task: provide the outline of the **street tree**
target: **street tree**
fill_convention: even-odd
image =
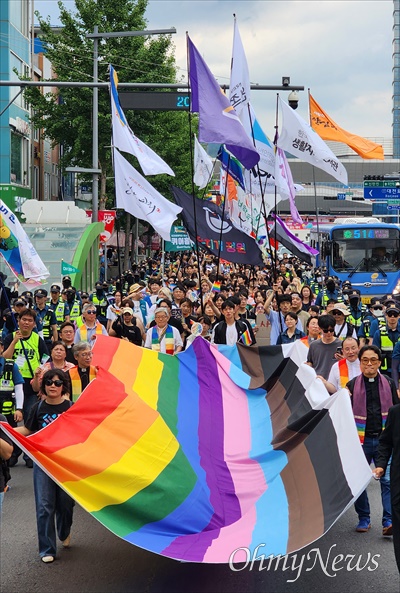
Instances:
[[[49,20],[36,13],[40,29],[39,35],[47,58],[51,64],[53,77],[61,81],[73,81],[88,82],[93,81],[93,40],[85,38],[97,25],[100,32],[147,30],[148,24],[145,16],[148,0],[126,0],[119,2],[112,0],[75,0],[76,11],[70,11],[59,1],[61,26],[52,27]],[[37,88],[30,88],[25,91],[25,96],[32,109],[32,122],[53,144],[62,146],[60,165],[62,169],[68,166],[92,167],[92,89],[71,87],[43,93]],[[171,35],[110,38],[99,43],[99,82],[109,81],[108,66],[113,65],[121,82],[170,83],[179,82]],[[176,174],[175,183],[190,190],[191,181],[188,113],[171,112],[127,111],[126,116],[134,132],[167,162]],[[108,90],[99,89],[99,129],[100,209],[114,206],[113,177],[110,141],[111,135],[111,121],[110,100]],[[168,187],[172,179],[165,175],[150,177],[150,182],[165,196],[169,196]],[[139,168],[136,158],[124,155],[135,166]]]

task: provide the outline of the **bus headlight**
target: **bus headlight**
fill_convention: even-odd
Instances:
[[[395,295],[396,295],[400,294],[400,281],[399,279],[394,289],[392,294]]]

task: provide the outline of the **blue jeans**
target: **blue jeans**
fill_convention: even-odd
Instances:
[[[56,532],[55,522],[57,525],[57,533],[60,541],[64,541],[70,533],[72,523],[74,500],[63,490],[42,470],[34,463],[33,475],[36,510],[37,526],[39,546],[39,553],[41,557],[48,555],[55,556],[57,551]]]
[[[383,508],[382,524],[392,523],[391,501],[390,488],[390,473],[391,457],[390,459],[385,474],[380,480],[382,504]],[[377,450],[378,449],[379,437],[365,437],[363,447],[364,453],[368,463],[375,462]],[[364,491],[355,502],[355,509],[360,519],[370,519],[370,507],[367,492],[365,489]]]

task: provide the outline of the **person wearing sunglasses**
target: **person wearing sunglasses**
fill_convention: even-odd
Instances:
[[[92,303],[88,303],[83,306],[82,313],[83,324],[78,328],[75,334],[74,341],[75,345],[81,341],[86,341],[93,345],[97,335],[108,335],[106,328],[96,319],[96,308]]]
[[[338,349],[342,348],[342,341],[335,337],[335,318],[331,315],[321,315],[318,320],[318,324],[321,331],[321,339],[312,342],[309,346],[307,360],[307,364],[315,369],[316,374],[327,380],[332,366],[339,358],[337,355]]]
[[[350,392],[352,407],[358,433],[366,459],[369,464],[374,460],[375,466],[380,434],[384,430],[389,409],[393,405],[399,403],[396,387],[392,379],[380,373],[382,354],[379,348],[373,345],[367,345],[360,349],[359,356],[361,374],[348,382],[346,386]],[[384,475],[380,480],[383,512],[382,519],[382,535],[387,536],[393,535],[389,475]],[[358,515],[359,521],[356,527],[356,531],[361,533],[366,532],[371,528],[370,508],[366,489],[355,502],[355,509]]]
[[[347,321],[349,320],[351,314],[350,311],[344,303],[336,303],[331,312],[331,314],[335,319],[335,336],[343,341],[347,337],[352,337],[356,338],[356,332],[353,325]]]
[[[57,535],[64,548],[70,546],[70,532],[72,523],[74,502],[72,498],[59,486],[35,463],[34,467],[33,476],[39,548],[39,554],[42,562],[50,563],[55,560],[57,552]],[[68,381],[64,372],[57,369],[48,370],[43,376],[40,389],[44,394],[44,399],[39,401],[32,407],[24,426],[14,429],[25,436],[35,433],[45,427],[69,409],[72,403],[68,398]]]
[[[372,343],[373,336],[376,331],[386,324],[385,314],[384,316],[385,307],[382,301],[379,297],[372,297],[369,307],[364,316],[361,325],[358,330],[357,337],[359,338],[361,347],[370,343]]]
[[[396,343],[400,340],[400,331],[398,323],[400,318],[400,310],[395,302],[390,302],[386,308],[385,315],[386,323],[378,330],[374,333],[373,337],[372,344],[376,346],[382,351],[383,357],[381,368],[381,372],[391,378],[392,356]]]

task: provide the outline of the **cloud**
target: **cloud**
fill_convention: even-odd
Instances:
[[[326,111],[340,126],[356,134],[372,137],[391,137],[392,113],[392,52],[393,2],[389,0],[362,2],[350,0],[343,1],[263,0],[232,1],[225,0],[150,0],[146,14],[149,29],[175,27],[178,33],[172,36],[176,51],[176,60],[183,78],[187,81],[186,30],[220,83],[228,85],[233,33],[233,12],[236,14],[243,43],[246,53],[252,82],[267,85],[280,85],[282,76],[290,76],[292,84],[304,86],[306,90],[300,94],[299,113],[307,120],[307,87]],[[276,91],[252,91],[252,102],[266,132],[272,136],[275,119]],[[35,6],[43,15],[50,14],[54,25],[58,12],[56,1],[43,0],[35,2]],[[74,2],[66,0],[67,7],[73,10]]]
[[[177,34],[173,36],[176,47],[176,57],[182,72],[186,71],[186,51],[185,32],[187,31],[220,84],[228,83],[233,31],[233,12],[237,17],[239,27],[249,66],[251,82],[260,84],[281,85],[282,75],[290,75],[292,84],[309,87],[322,107],[343,127],[355,133],[372,137],[391,137],[392,53],[393,2],[389,1],[369,2],[345,1],[251,1],[241,2],[181,0],[177,2],[169,0],[150,0],[147,13],[150,28],[161,26],[176,26]],[[271,136],[275,120],[276,93],[269,91],[253,91],[252,102],[267,131]],[[299,112],[307,119],[307,99],[305,91],[300,97]],[[168,4],[168,14],[161,8]]]

